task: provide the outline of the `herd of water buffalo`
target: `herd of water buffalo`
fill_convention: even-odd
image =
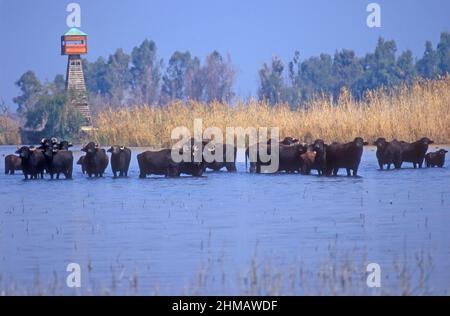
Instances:
[[[250,159],[250,172],[261,173],[265,166],[271,165],[272,161],[261,158],[270,156],[272,148],[278,148],[278,163],[276,169],[272,172],[282,172],[308,174],[313,170],[317,170],[318,175],[336,176],[340,168],[346,169],[348,176],[357,176],[364,146],[369,144],[359,137],[348,143],[337,143],[325,144],[323,140],[318,139],[311,144],[303,144],[297,139],[290,137],[285,137],[278,145],[272,144],[270,140],[264,143],[260,143],[247,147],[245,154],[245,164]],[[186,174],[198,177],[207,169],[218,171],[223,168],[230,172],[236,171],[236,161],[237,149],[235,145],[221,144],[215,144],[208,140],[198,142],[193,138],[177,150],[182,154],[186,153],[191,159],[182,160],[178,162],[173,159],[172,150],[168,148],[157,151],[146,151],[137,155],[137,159],[140,172],[140,178],[144,178],[148,175],[164,175],[168,177],[175,177]],[[39,146],[25,146],[18,148],[15,155],[9,155],[5,157],[5,174],[14,174],[15,170],[22,170],[25,179],[33,179],[44,178],[44,173],[49,174],[52,180],[56,175],[57,180],[62,173],[66,179],[72,179],[73,163],[73,155],[69,148],[73,145],[65,140],[59,141],[55,138],[43,138]],[[447,151],[443,149],[427,154],[428,146],[434,142],[425,136],[418,141],[410,143],[394,140],[389,142],[384,138],[379,138],[373,143],[377,148],[376,155],[380,169],[390,169],[392,164],[397,170],[405,163],[412,163],[414,168],[422,168],[424,161],[427,167],[443,167]],[[131,150],[124,146],[111,146],[107,151],[94,142],[90,142],[81,149],[85,154],[76,163],[81,166],[82,172],[90,177],[102,177],[111,159],[111,167],[114,177],[127,177],[131,158]],[[217,150],[220,159],[210,160],[203,158],[204,152],[214,155]],[[106,152],[111,154],[110,160]]]

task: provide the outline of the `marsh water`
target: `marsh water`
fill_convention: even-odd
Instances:
[[[183,177],[176,179],[157,177],[138,179],[136,156],[144,148],[134,148],[129,178],[113,179],[109,166],[106,176],[100,179],[88,179],[75,164],[73,180],[46,180],[24,181],[20,171],[13,176],[4,175],[4,156],[16,150],[11,146],[0,146],[0,289],[5,294],[41,293],[46,294],[223,294],[361,294],[366,295],[389,294],[429,294],[448,295],[450,290],[450,170],[448,161],[445,168],[415,170],[406,165],[402,170],[378,171],[374,147],[365,148],[360,168],[360,177],[350,178],[343,176],[334,177],[303,176],[291,174],[259,175],[246,173],[244,162],[238,162],[238,173],[208,172],[201,178]],[[69,288],[66,284],[68,263],[78,263],[81,268],[81,288]],[[378,263],[381,269],[381,288],[371,288],[366,285],[368,263]],[[75,162],[82,153],[74,148]]]

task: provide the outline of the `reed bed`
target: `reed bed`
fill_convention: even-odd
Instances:
[[[163,107],[156,106],[140,105],[128,108],[111,108],[99,113],[97,120],[98,129],[90,136],[102,144],[120,144],[132,146],[164,146],[171,143],[170,137],[172,129],[178,126],[185,126],[193,132],[193,120],[199,118],[203,119],[203,127],[220,127],[225,134],[225,127],[280,127],[280,137],[295,136],[307,142],[313,139],[321,138],[328,142],[334,141],[345,142],[360,136],[369,141],[373,141],[378,137],[411,141],[427,136],[437,143],[446,144],[450,143],[450,76],[436,80],[416,82],[410,86],[402,86],[392,89],[382,89],[368,92],[362,100],[355,100],[345,88],[341,91],[339,99],[335,101],[325,96],[319,97],[296,109],[292,109],[286,104],[271,106],[265,102],[253,100],[244,103],[239,101],[233,106],[217,102],[208,104],[197,102],[183,102],[177,101]]]
[[[0,145],[4,145],[19,144],[21,143],[21,139],[19,129],[19,123],[15,120],[5,115],[0,115]]]

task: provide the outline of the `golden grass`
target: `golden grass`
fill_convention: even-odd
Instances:
[[[162,146],[170,143],[171,130],[178,126],[186,126],[192,131],[194,118],[203,118],[203,128],[214,126],[221,128],[225,132],[225,127],[280,127],[280,137],[289,136],[297,137],[305,141],[321,138],[328,142],[335,141],[343,142],[352,140],[359,135],[369,142],[379,137],[409,141],[413,141],[425,136],[429,137],[437,143],[446,144],[450,143],[450,76],[439,80],[415,82],[411,87],[402,86],[391,90],[381,89],[369,92],[362,101],[356,101],[346,89],[342,90],[339,100],[334,104],[330,98],[321,97],[309,102],[302,108],[293,111],[285,104],[271,106],[264,102],[250,101],[246,103],[239,102],[234,106],[217,102],[207,104],[196,102],[174,102],[164,107],[146,106],[138,106],[120,109],[108,109],[100,113],[97,119],[98,130],[91,136],[102,144],[122,144],[132,146]]]
[[[19,130],[19,126],[18,122],[14,120],[7,116],[1,115],[0,118],[0,145],[4,145],[19,144],[21,143],[21,139]]]

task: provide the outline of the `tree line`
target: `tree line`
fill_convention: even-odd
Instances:
[[[131,55],[126,54],[122,49],[118,49],[106,59],[100,56],[94,63],[83,59],[83,64],[87,89],[91,97],[99,107],[103,104],[114,106],[121,105],[135,105],[140,104],[157,105],[163,105],[174,100],[210,102],[214,100],[230,103],[234,97],[233,86],[235,79],[235,72],[229,56],[225,57],[215,50],[206,57],[202,65],[200,58],[191,55],[189,51],[183,52],[177,51],[173,53],[165,68],[163,60],[158,57],[156,44],[150,40],[144,40],[140,46],[133,48]]]
[[[415,59],[410,49],[397,55],[397,46],[394,40],[387,41],[380,37],[373,53],[369,53],[362,57],[358,57],[353,50],[345,49],[335,52],[333,56],[324,54],[302,60],[299,52],[295,52],[293,58],[286,63],[277,57],[273,57],[270,63],[264,63],[258,72],[258,98],[271,104],[286,103],[295,108],[318,95],[324,94],[337,99],[342,88],[346,87],[355,98],[362,98],[366,91],[384,87],[391,87],[402,84],[409,84],[418,79],[432,79],[450,74],[450,33],[443,32],[435,49],[430,41],[425,42],[425,51],[419,59]],[[210,53],[203,61],[189,52],[175,51],[166,64],[158,55],[156,43],[147,39],[128,54],[119,48],[107,58],[101,57],[94,61],[83,60],[84,73],[91,107],[94,113],[100,111],[106,106],[129,106],[145,104],[162,106],[174,100],[188,101],[193,100],[208,103],[214,100],[230,104],[235,97],[234,88],[236,72],[229,56],[222,56],[217,50]],[[65,86],[65,79],[63,75],[57,75],[52,82],[41,83],[33,71],[26,71],[16,83],[20,90],[20,95],[12,99],[18,106],[17,112],[24,122],[25,128],[53,131],[61,136],[73,134],[82,123],[82,118],[76,110],[66,105]]]
[[[415,60],[411,51],[407,50],[397,56],[397,46],[394,40],[387,41],[380,37],[373,53],[369,53],[362,57],[358,57],[353,50],[345,49],[335,52],[333,56],[326,54],[302,60],[299,52],[295,52],[294,56],[289,62],[285,63],[277,57],[273,57],[271,63],[265,63],[259,71],[259,80],[258,99],[267,101],[271,104],[281,103],[287,103],[294,107],[298,106],[318,95],[328,95],[336,100],[342,88],[347,88],[355,98],[361,99],[366,91],[384,87],[388,88],[402,84],[410,84],[417,79],[434,79],[440,76],[444,76],[450,73],[450,33],[445,32],[440,35],[440,40],[435,50],[430,41],[426,41],[424,55],[420,59]]]

